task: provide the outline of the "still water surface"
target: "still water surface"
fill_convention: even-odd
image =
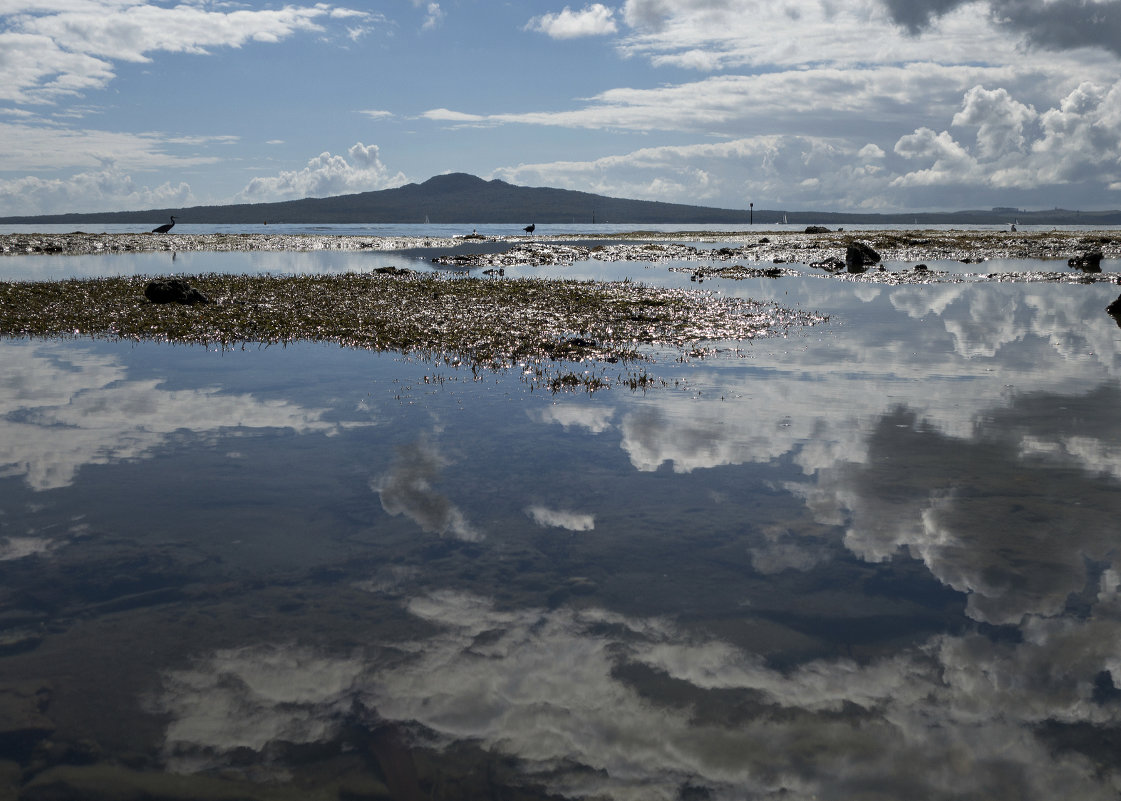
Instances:
[[[315,345],[228,350],[89,342],[2,341],[0,356],[0,721],[0,778],[24,798],[77,797],[96,780],[174,797],[416,798],[549,798],[1115,799],[1121,786],[1121,566],[1113,564],[1121,546],[1121,327],[1104,312],[1117,286],[1020,283],[879,286],[808,277],[705,283],[704,287],[829,313],[830,323],[700,360],[659,359],[656,390],[554,395],[530,390],[517,372],[473,375],[405,358]],[[662,265],[611,266],[649,282],[688,282]],[[170,772],[188,777],[179,795],[152,781]],[[271,254],[273,272],[295,254]]]

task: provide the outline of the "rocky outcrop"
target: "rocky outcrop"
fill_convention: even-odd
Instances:
[[[1077,268],[1087,272],[1091,272],[1096,273],[1101,272],[1101,262],[1104,256],[1100,249],[1095,251],[1086,251],[1077,256],[1068,259],[1068,266]]]
[[[879,253],[868,245],[861,242],[852,242],[847,247],[845,259],[845,265],[848,273],[862,273],[870,266],[877,264],[882,260]]]

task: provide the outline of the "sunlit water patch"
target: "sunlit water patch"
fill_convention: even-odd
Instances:
[[[410,257],[383,251],[228,252],[194,251],[190,252],[148,252],[107,255],[38,255],[31,257],[11,258],[0,261],[0,280],[17,281],[42,281],[113,276],[200,274],[213,273],[259,275],[308,275],[371,272],[379,268],[393,266],[424,270],[431,268],[421,257]]]

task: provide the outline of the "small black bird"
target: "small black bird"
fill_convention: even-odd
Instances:
[[[171,215],[171,222],[167,224],[161,225],[151,231],[154,233],[168,233],[175,224],[175,217]]]
[[[530,224],[530,225],[524,228],[524,231],[529,234],[533,233],[535,229],[535,224]]]

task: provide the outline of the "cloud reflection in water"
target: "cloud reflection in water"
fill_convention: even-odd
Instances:
[[[884,326],[855,326],[791,360],[762,351],[751,355],[749,371],[700,366],[691,381],[707,390],[694,396],[670,393],[653,401],[639,397],[624,406],[618,426],[622,447],[637,470],[652,471],[669,462],[677,473],[748,463],[771,464],[788,457],[806,477],[783,485],[803,498],[819,523],[843,528],[845,545],[859,557],[876,563],[904,553],[923,560],[939,581],[969,595],[969,613],[979,621],[1016,624],[1026,614],[1060,615],[1070,594],[1082,592],[1095,575],[1086,562],[1109,561],[1121,544],[1116,522],[1121,516],[1121,422],[1110,411],[1121,407],[1121,353],[1113,320],[1102,312],[1101,293],[1087,294],[1084,287],[962,286],[897,287],[881,301],[924,322],[904,337],[884,339]],[[775,531],[752,547],[754,568],[763,572],[815,568],[827,554],[816,540]]]
[[[751,653],[662,619],[628,617],[598,609],[501,609],[479,596],[443,590],[407,603],[410,614],[439,628],[437,635],[397,646],[412,657],[395,667],[271,645],[221,652],[192,670],[167,674],[160,706],[175,716],[168,730],[168,747],[179,756],[228,752],[239,745],[261,749],[271,737],[301,741],[333,738],[357,699],[368,715],[423,726],[429,743],[467,740],[520,759],[528,776],[569,797],[675,799],[686,786],[709,788],[715,798],[760,797],[793,793],[799,797],[937,798],[1112,799],[1116,791],[1091,760],[1072,749],[1054,749],[1055,726],[1082,721],[1109,728],[1121,726],[1121,707],[1095,696],[1095,679],[1104,669],[1120,676],[1121,609],[1114,579],[1102,581],[1092,620],[1031,619],[1021,641],[997,641],[973,634],[935,636],[921,646],[863,664],[843,659],[817,660],[788,671],[775,670]]]
[[[528,777],[569,796],[677,799],[689,787],[717,798],[1116,798],[1116,757],[1101,758],[1087,742],[1109,742],[1121,729],[1121,601],[1116,567],[1121,385],[1117,330],[1084,287],[908,288],[862,292],[859,301],[895,316],[800,343],[796,357],[759,342],[741,363],[689,365],[690,391],[565,400],[532,411],[531,420],[589,433],[569,457],[585,459],[584,446],[612,451],[585,457],[595,476],[576,473],[559,488],[569,511],[529,504],[555,487],[552,476],[500,485],[512,497],[505,517],[493,516],[455,483],[478,465],[454,472],[432,436],[414,438],[372,485],[387,513],[406,517],[431,535],[488,541],[433,564],[418,551],[378,552],[377,536],[360,540],[367,580],[345,584],[363,602],[329,586],[307,582],[308,610],[327,609],[321,642],[345,643],[333,649],[283,641],[288,630],[255,635],[279,640],[201,651],[195,664],[165,671],[156,709],[169,716],[164,756],[180,769],[220,768],[277,742],[340,742],[351,722],[367,727],[386,718],[440,746],[462,741],[519,759]],[[111,391],[124,377],[112,359],[83,370],[66,368],[44,386],[18,380],[11,391],[59,400],[19,403],[70,424],[68,381]],[[918,628],[919,601],[871,579],[906,580],[922,574],[968,595],[968,619],[957,604],[928,628]],[[911,637],[872,632],[870,645],[848,659],[843,636],[819,630],[853,621],[874,628],[896,607]],[[532,519],[570,528],[595,521],[597,536],[521,536]],[[550,597],[550,589],[583,568],[596,569],[594,592]],[[672,509],[683,486],[693,493],[708,530],[669,530],[695,512]],[[366,604],[372,592],[385,608],[403,597],[408,622],[385,627]],[[642,586],[678,618],[662,618],[618,599]],[[663,487],[650,512],[625,523],[614,507]],[[819,625],[792,647],[772,632],[801,620]],[[747,520],[738,511],[766,492],[783,502]],[[708,604],[689,605],[718,571],[729,586],[712,590]],[[2,425],[14,427],[40,413],[7,412]],[[838,582],[828,561],[841,564],[860,581]],[[729,514],[704,506],[718,493]],[[133,408],[146,420],[143,391]],[[123,421],[107,411],[114,436]],[[525,563],[533,586],[518,583]]]
[[[213,436],[234,428],[288,428],[300,433],[333,433],[338,426],[323,419],[324,409],[309,409],[287,401],[264,401],[247,394],[225,393],[219,388],[175,390],[164,387],[162,379],[129,379],[127,367],[116,357],[57,343],[7,343],[3,343],[4,369],[0,384],[0,476],[24,476],[31,488],[41,491],[69,486],[83,466],[149,457],[178,431]]]
[[[423,436],[410,444],[398,447],[395,459],[388,472],[371,481],[371,489],[379,495],[385,512],[394,516],[403,514],[417,523],[425,532],[451,536],[464,541],[480,541],[484,535],[470,524],[461,510],[443,494],[435,490],[432,485],[439,477],[442,470],[450,462],[427,437]]]
[[[554,509],[539,505],[534,505],[526,508],[525,512],[536,524],[542,527],[557,527],[572,531],[589,531],[594,529],[594,515],[562,510]]]

